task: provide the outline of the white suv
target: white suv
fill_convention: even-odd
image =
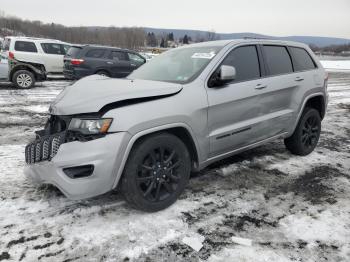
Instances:
[[[63,58],[70,47],[70,44],[58,40],[24,37],[5,37],[3,44],[3,48],[2,57],[9,60],[9,78],[17,87],[24,88],[29,88],[33,86],[36,80],[45,79],[47,74],[63,74]]]

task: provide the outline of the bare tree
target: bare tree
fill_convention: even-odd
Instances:
[[[43,23],[40,21],[33,21],[25,20],[15,17],[6,16],[5,13],[0,10],[0,36],[15,35],[22,35],[36,37],[52,38],[72,43],[81,44],[98,44],[116,46],[125,48],[138,49],[144,47],[146,38],[145,32],[143,28],[132,27],[128,28],[124,27],[116,27],[112,26],[108,27],[69,27],[53,23]]]

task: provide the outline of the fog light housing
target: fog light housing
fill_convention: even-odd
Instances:
[[[69,178],[73,179],[82,178],[86,177],[91,176],[94,170],[94,165],[85,165],[81,166],[77,166],[73,167],[63,168],[63,171]]]

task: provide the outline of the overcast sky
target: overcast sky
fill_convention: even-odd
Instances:
[[[65,25],[130,26],[182,29],[214,30],[219,33],[250,32],[280,36],[297,35],[329,36],[350,38],[350,0],[209,0],[92,0],[0,0],[0,9],[6,13],[27,19],[48,22],[60,23]]]

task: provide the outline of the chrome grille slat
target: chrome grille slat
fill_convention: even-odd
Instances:
[[[35,147],[34,144],[31,144],[30,149],[30,163],[34,163],[35,157],[35,149],[34,151]]]
[[[42,160],[47,160],[49,156],[49,144],[50,144],[48,139],[45,139],[43,143],[42,150]]]
[[[37,162],[41,161],[41,143],[40,141],[36,143],[35,148],[35,162]]]
[[[56,155],[62,143],[64,143],[65,139],[65,132],[60,133],[56,134],[42,138],[41,138],[27,145],[25,149],[25,160],[27,164],[31,164],[39,162],[48,160],[49,161]]]

